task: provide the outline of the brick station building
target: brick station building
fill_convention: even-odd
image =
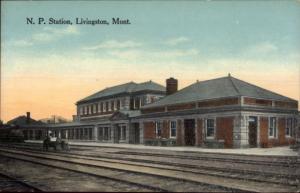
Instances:
[[[289,144],[295,142],[298,111],[298,102],[294,100],[232,77],[230,76],[205,81],[197,82],[176,92],[176,86],[170,94],[158,101],[141,108],[141,115],[137,118],[142,124],[145,142],[156,143],[155,139],[159,138],[172,139],[176,141],[176,145],[191,146],[222,147],[229,148],[252,147],[270,147]],[[177,85],[175,80],[173,85]]]
[[[78,101],[76,118],[72,123],[48,124],[37,127],[21,126],[28,139],[39,139],[45,137],[50,130],[56,136],[70,140],[91,141],[110,143],[123,143],[157,145],[199,146],[204,147],[234,148],[253,147],[270,147],[290,144],[295,142],[297,130],[298,102],[294,100],[240,80],[228,75],[228,76],[205,81],[199,81],[178,91],[178,80],[171,78],[166,80],[166,87],[151,81],[140,83],[131,82],[107,88]]]

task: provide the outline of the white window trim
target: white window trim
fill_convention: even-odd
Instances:
[[[92,114],[92,106],[90,104],[89,106],[88,110],[89,108],[88,114]]]
[[[269,122],[268,127],[269,125],[268,132],[268,138],[273,139],[277,139],[278,137],[278,118],[273,116],[274,117],[269,117],[269,121],[268,119]],[[270,130],[270,120],[271,118],[275,118],[275,128],[273,128],[273,134],[274,135],[270,136],[269,128]],[[276,135],[275,137],[274,132],[276,129]]]
[[[87,106],[84,106],[84,115],[87,115]]]
[[[93,112],[94,114],[97,113],[96,108],[96,104],[94,104],[93,107]]]
[[[112,101],[109,101],[108,104],[108,111],[112,111]]]
[[[208,139],[215,139],[216,133],[216,118],[206,118],[205,121],[205,138]],[[207,120],[214,120],[214,135],[212,136],[207,136]]]
[[[160,130],[162,135],[162,126],[160,121],[155,121],[155,130],[156,138],[160,138],[159,137],[161,138],[163,136],[158,136],[158,127],[156,126],[160,125]]]
[[[106,112],[106,101],[104,101],[103,104],[103,112]]]
[[[170,133],[169,137],[172,138],[176,138],[177,136],[177,120],[171,120],[169,123],[169,133]],[[172,134],[172,130],[171,125],[172,122],[175,122],[176,126],[175,125],[176,135],[174,136],[170,135]]]
[[[101,103],[99,101],[98,106],[98,113],[102,112],[101,111]]]
[[[82,115],[83,115],[83,107],[79,107],[79,114]]]

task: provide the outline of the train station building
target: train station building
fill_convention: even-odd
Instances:
[[[58,124],[45,124],[32,128],[29,124],[21,126],[27,139],[44,138],[50,130],[57,136],[70,140],[93,141],[109,143],[125,143],[170,146],[174,145],[181,146],[191,146],[225,148],[264,147],[271,147],[291,144],[295,142],[299,126],[298,101],[289,98],[230,76],[209,80],[197,82],[178,91],[178,80],[172,78],[166,79],[166,87],[151,81],[140,83],[131,82],[104,89],[77,102],[77,115],[73,122]],[[41,137],[36,137],[38,132]]]

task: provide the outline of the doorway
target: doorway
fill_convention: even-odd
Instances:
[[[248,126],[248,135],[249,147],[252,148],[257,147],[257,117],[251,116],[249,117]]]
[[[193,119],[187,119],[185,120],[184,121],[184,128],[185,144],[187,146],[194,146],[195,144],[195,120]]]
[[[134,144],[139,144],[140,142],[140,132],[139,123],[135,123],[133,124],[134,128]]]

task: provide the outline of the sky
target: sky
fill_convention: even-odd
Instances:
[[[59,115],[69,119],[76,113],[76,101],[107,87],[132,81],[139,83],[151,80],[165,86],[165,80],[170,77],[176,77],[179,82],[179,88],[183,88],[197,81],[206,80],[226,76],[230,73],[234,77],[254,84],[294,99],[299,100],[300,52],[300,1],[279,1],[162,1],[147,1],[55,1],[1,1],[1,118],[5,122],[20,115],[25,115],[29,110],[33,118],[38,119]],[[108,20],[109,25],[80,25],[75,23],[75,18]],[[48,18],[70,20],[73,25],[53,24],[48,24]],[[129,19],[131,24],[112,25],[112,18]],[[44,18],[47,23],[38,25],[36,20],[40,17]],[[36,24],[27,24],[26,18],[33,18]]]

